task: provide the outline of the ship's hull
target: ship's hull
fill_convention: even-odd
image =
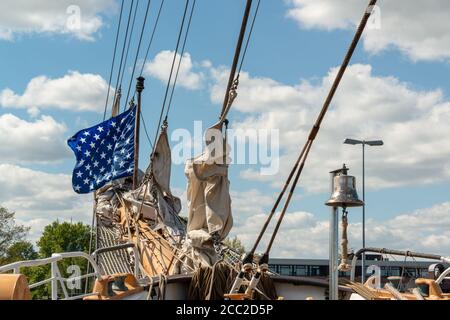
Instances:
[[[278,296],[282,299],[287,300],[306,300],[310,299],[315,300],[328,300],[328,281],[326,280],[299,277],[285,276],[271,276]],[[153,281],[151,299],[174,300],[188,300],[189,298],[188,294],[191,277],[190,275],[174,275],[168,277],[162,285],[164,293],[163,296],[158,296],[158,292],[160,292],[160,280],[155,278]],[[346,300],[350,298],[351,290],[341,285],[339,289],[340,298]],[[146,291],[148,294],[148,287]]]

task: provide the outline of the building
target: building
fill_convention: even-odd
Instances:
[[[387,277],[392,277],[391,280],[395,277],[402,277],[402,283],[406,284],[413,281],[417,278],[427,278],[432,277],[434,268],[436,265],[436,261],[432,261],[396,260],[398,261],[384,259],[382,255],[372,254],[366,254],[366,267],[369,271],[374,270],[378,267],[380,271],[382,285],[389,281]],[[328,259],[278,259],[276,258],[269,261],[269,269],[273,272],[281,275],[292,276],[308,277],[327,278],[329,274],[329,263]],[[361,261],[358,259],[355,272],[355,280],[360,280],[361,270]],[[446,279],[442,285],[443,290],[447,292],[450,288],[450,281]],[[350,279],[350,271],[348,272],[339,272],[339,277]],[[450,265],[438,264],[441,272],[446,268],[450,267]],[[369,277],[375,271],[367,273]]]

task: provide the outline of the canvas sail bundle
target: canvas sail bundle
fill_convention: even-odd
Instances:
[[[124,195],[124,200],[131,205],[133,213],[141,216],[147,220],[152,220],[155,229],[160,228],[167,227],[172,236],[183,236],[185,232],[185,225],[178,215],[181,210],[181,203],[180,199],[172,194],[170,187],[171,161],[171,150],[168,142],[167,127],[163,126],[154,151],[151,163],[147,170],[145,181],[139,188]]]
[[[219,242],[225,239],[229,232],[233,224],[231,208],[231,200],[229,192],[228,167],[229,159],[229,148],[226,143],[226,139],[222,137],[221,131],[215,125],[207,130],[206,134],[207,140],[214,136],[214,142],[208,143],[205,152],[196,158],[187,161],[185,168],[185,174],[188,180],[187,192],[188,208],[188,217],[187,234],[183,249],[186,254],[191,257],[191,261],[186,262],[193,266],[211,266],[220,258],[214,247],[214,242]]]
[[[143,276],[153,277],[162,274],[168,274],[175,273],[175,253],[185,234],[186,225],[178,215],[181,209],[181,200],[173,195],[170,189],[170,174],[171,154],[166,127],[163,127],[156,144],[151,163],[145,175],[141,172],[139,179],[139,187],[133,191],[130,177],[116,182],[112,185],[98,191],[97,198],[98,246],[103,247],[128,242],[134,242],[138,249]],[[111,254],[107,252],[101,262],[111,260],[122,261],[122,264],[129,267],[133,264],[132,252],[122,253],[123,257],[107,257]],[[109,265],[105,263],[105,270]]]

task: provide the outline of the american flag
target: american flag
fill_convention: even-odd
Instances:
[[[136,107],[135,107],[119,115],[90,128],[81,130],[68,140],[69,147],[74,151],[76,158],[76,164],[73,171],[72,182],[74,191],[81,194],[88,193],[100,188],[110,181],[132,175],[134,168],[134,136]]]

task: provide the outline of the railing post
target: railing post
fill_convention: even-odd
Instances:
[[[135,276],[137,280],[139,277],[140,269],[139,271],[140,265],[140,257],[138,248],[135,246],[133,246],[134,257],[135,261],[134,276]]]
[[[57,268],[57,262],[55,261],[53,262],[51,262],[51,278],[52,276],[51,285],[51,296],[52,300],[57,300],[58,298],[58,286],[57,281],[58,283]]]

